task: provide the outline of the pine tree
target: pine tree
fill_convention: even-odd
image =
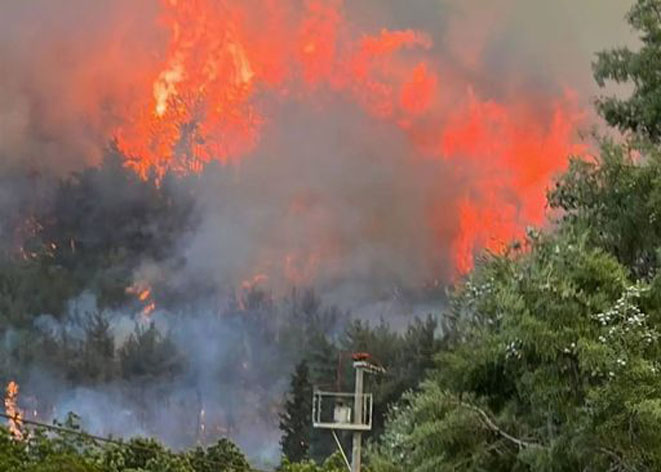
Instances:
[[[310,418],[312,395],[312,387],[309,378],[309,371],[306,361],[301,361],[297,366],[291,380],[290,390],[284,411],[281,415],[280,428],[284,435],[280,442],[284,456],[291,461],[298,462],[307,458],[309,453],[311,427]]]

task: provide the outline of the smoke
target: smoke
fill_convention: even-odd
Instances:
[[[453,189],[439,184],[447,166],[440,162],[421,159],[413,164],[400,158],[415,153],[403,133],[390,125],[369,119],[355,106],[349,103],[329,103],[322,109],[313,110],[299,104],[283,107],[277,117],[278,129],[266,133],[260,146],[231,178],[216,178],[212,175],[201,199],[202,225],[185,247],[187,265],[193,270],[211,274],[220,285],[231,286],[260,274],[266,276],[266,284],[280,294],[293,284],[304,285],[314,282],[326,296],[338,289],[336,301],[344,300],[344,304],[361,301],[361,296],[373,299],[379,293],[370,293],[370,289],[405,285],[420,286],[433,278],[435,270],[435,241],[428,227],[426,209],[437,201],[453,201]]]
[[[27,2],[3,0],[1,4],[3,14],[0,20],[0,63],[4,64],[0,83],[0,170],[9,166],[65,172],[89,163],[96,163],[114,128],[142,86],[148,86],[148,67],[162,50],[162,31],[152,23],[159,5],[156,1],[134,2],[124,0],[91,2],[80,0],[53,2],[42,0]]]
[[[155,311],[149,320],[137,318],[130,306],[120,310],[101,310],[93,293],[85,293],[70,301],[66,315],[58,319],[50,315],[41,315],[34,320],[35,331],[72,349],[81,356],[90,356],[88,342],[98,342],[100,338],[89,335],[89,322],[99,316],[110,324],[108,333],[119,351],[138,333],[147,331],[152,323],[159,335],[171,341],[180,367],[169,374],[158,371],[158,364],[135,369],[133,363],[142,361],[123,353],[114,366],[104,365],[104,369],[120,369],[123,373],[106,382],[71,381],[70,375],[86,376],[99,374],[96,367],[83,364],[71,365],[59,371],[36,363],[26,369],[21,378],[22,397],[20,403],[28,418],[37,420],[66,419],[68,412],[75,412],[84,430],[106,436],[156,436],[171,447],[180,448],[210,443],[223,436],[230,436],[256,464],[275,464],[279,456],[278,416],[292,366],[300,357],[301,344],[306,341],[286,326],[297,321],[301,333],[312,318],[296,319],[297,304],[292,297],[273,306],[267,300],[239,310],[229,298],[220,301],[202,297],[194,303]],[[313,308],[309,316],[322,322],[315,328],[333,337],[345,320],[342,315],[318,312],[321,307],[312,303]],[[154,345],[150,344],[143,353],[146,364],[163,361]],[[19,339],[11,330],[4,335],[5,349],[10,352]],[[288,335],[296,339],[279,339]],[[78,362],[75,355],[69,362]],[[125,368],[123,362],[134,367]]]
[[[239,95],[238,106],[215,111],[222,122],[204,137],[241,150],[209,165],[200,175],[194,194],[198,226],[178,240],[176,251],[163,263],[144,260],[134,279],[196,298],[201,280],[224,299],[237,288],[259,286],[281,297],[294,285],[315,285],[325,300],[371,319],[430,309],[410,292],[447,283],[458,271],[470,268],[472,255],[483,248],[497,249],[529,224],[544,224],[544,193],[553,176],[564,169],[567,154],[578,150],[576,132],[585,122],[595,90],[589,65],[596,50],[634,42],[623,18],[631,2],[618,0],[500,0],[489,2],[478,0],[369,0],[345,1],[282,2],[284,20],[273,31],[295,37],[301,11],[325,4],[343,12],[342,33],[352,41],[338,40],[337,52],[360,71],[366,43],[382,41],[393,51],[378,57],[376,70],[347,78],[334,61],[299,63],[284,71],[276,70],[294,49],[285,49],[281,57],[260,58],[262,68],[272,73],[252,95]],[[0,236],[14,237],[16,214],[26,213],[25,198],[35,195],[35,172],[60,175],[96,164],[114,136],[150,137],[135,132],[135,122],[153,117],[154,83],[169,66],[170,31],[157,19],[164,6],[155,0],[136,2],[127,0],[1,1],[0,44]],[[168,405],[134,405],[125,385],[67,388],[68,383],[35,369],[24,391],[49,392],[57,413],[76,410],[93,431],[120,434],[159,434],[171,444],[181,445],[199,440],[199,412],[204,409],[209,424],[236,426],[230,433],[252,452],[277,443],[277,402],[263,406],[263,398],[280,398],[292,361],[262,345],[263,320],[247,327],[204,297],[183,317],[181,300],[171,300],[154,315],[161,332],[169,332],[188,363],[176,382],[144,384],[141,399],[167,391]],[[133,324],[132,311],[109,313],[117,345],[129,338]],[[394,47],[382,29],[419,32],[407,47]],[[35,327],[62,334],[73,321],[39,317]],[[232,48],[232,72],[242,80],[252,76],[241,55]],[[232,146],[245,125],[255,126],[258,136],[246,146]],[[265,50],[282,39],[275,35],[252,42]],[[270,18],[255,17],[250,33],[270,24]],[[269,372],[260,363],[275,357],[282,363]],[[49,188],[40,188],[41,202],[48,202]],[[138,140],[139,149],[149,149],[147,140]],[[316,17],[311,27],[328,25]],[[229,432],[206,429],[210,436]],[[311,78],[327,74],[310,87]],[[236,360],[236,351],[249,357]],[[268,410],[255,412],[256,403]],[[189,412],[178,418],[172,411]],[[239,0],[226,4],[246,6]]]
[[[378,35],[382,29],[418,31],[429,39],[431,49],[385,63],[380,73],[398,76],[422,57],[425,65],[413,79],[374,79],[338,87],[318,87],[302,101],[289,91],[263,92],[253,100],[263,122],[256,145],[241,160],[235,194],[224,198],[214,182],[201,205],[211,210],[201,232],[184,251],[207,266],[217,259],[221,268],[209,268],[212,278],[225,282],[229,273],[234,285],[263,271],[260,265],[289,265],[291,270],[266,276],[290,282],[317,282],[333,285],[349,272],[359,279],[387,279],[389,284],[447,279],[456,269],[467,270],[473,253],[483,247],[493,248],[520,233],[526,224],[542,224],[544,191],[553,175],[564,168],[564,154],[575,151],[573,133],[581,109],[588,109],[593,90],[589,66],[594,50],[630,40],[623,19],[628,3],[615,0],[553,3],[541,1],[501,0],[495,3],[421,0],[412,8],[399,2],[370,0],[356,3],[326,2],[346,19],[343,34],[356,38]],[[0,165],[61,172],[98,162],[103,149],[114,135],[129,135],[137,116],[153,112],[140,106],[152,97],[153,83],[167,65],[168,30],[159,19],[159,2],[78,2],[61,4],[50,2],[6,2],[0,26],[0,61],[7,66],[0,82]],[[274,28],[273,42],[282,41],[275,33],[297,35],[297,10],[323,11],[324,2],[295,3],[275,10],[286,18]],[[555,154],[549,156],[531,146],[495,150],[469,142],[497,139],[549,141]],[[385,119],[377,116],[388,103],[372,102],[393,87],[402,87],[400,99],[408,114]],[[305,78],[326,71],[324,64],[304,63]],[[238,127],[221,128],[223,142],[231,143]],[[330,28],[320,12],[310,27]],[[127,152],[145,149],[148,135],[141,133],[139,148],[128,146]],[[225,225],[223,211],[233,212],[237,221]],[[272,25],[256,15],[252,25]],[[305,83],[295,80],[286,87],[305,88]],[[256,252],[265,253],[261,261],[251,260]],[[488,175],[501,174],[495,184]],[[508,216],[497,216],[499,205]],[[254,113],[242,108],[230,112]]]
[[[67,170],[98,159],[100,151],[137,97],[150,89],[152,77],[162,59],[166,43],[166,31],[155,21],[160,4],[155,0],[136,3],[128,1],[85,1],[53,2],[42,0],[23,2],[3,0],[0,24],[0,61],[4,66],[0,81],[0,164],[15,163],[22,165]],[[553,87],[568,85],[579,90],[584,101],[593,91],[589,65],[595,51],[607,46],[632,42],[623,17],[631,2],[616,0],[563,1],[550,3],[539,0],[500,0],[486,5],[478,0],[419,0],[414,7],[398,1],[366,0],[345,5],[356,29],[362,31],[377,31],[381,28],[412,28],[427,32],[434,39],[433,54],[439,53],[449,58],[455,70],[470,73],[474,84],[486,87],[519,86],[517,82],[534,80]]]

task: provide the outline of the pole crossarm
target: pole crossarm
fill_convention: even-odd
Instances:
[[[373,398],[372,394],[362,394],[358,400],[361,406],[357,414],[354,407],[356,403],[357,398],[355,393],[341,392],[332,392],[317,390],[313,392],[313,405],[312,417],[313,427],[324,429],[334,429],[352,431],[370,431],[372,426],[373,406]]]

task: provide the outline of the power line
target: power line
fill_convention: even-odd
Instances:
[[[148,452],[153,452],[154,448],[137,444],[130,444],[124,441],[107,437],[99,436],[88,433],[84,431],[72,429],[54,424],[50,424],[21,418],[19,415],[10,415],[0,412],[0,417],[14,421],[18,424],[24,424],[38,427],[62,433],[77,435],[92,440],[129,448],[138,449]],[[209,459],[198,458],[197,460],[206,464],[219,467],[219,470],[224,470],[225,464]],[[250,472],[273,472],[254,468]]]

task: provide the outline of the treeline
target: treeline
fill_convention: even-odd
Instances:
[[[89,472],[149,471],[156,472],[209,472],[221,470],[231,472],[249,472],[253,471],[246,459],[237,447],[225,438],[206,448],[199,447],[185,452],[174,452],[165,448],[156,441],[148,439],[134,439],[125,442],[117,440],[101,441],[80,431],[74,416],[70,416],[64,424],[58,424],[53,428],[33,427],[25,431],[25,438],[19,441],[4,428],[0,426],[0,470],[11,472],[48,472],[52,471]]]
[[[233,435],[243,422],[241,408],[254,410],[266,425],[278,429],[277,412],[283,408],[283,384],[294,367],[305,368],[306,381],[301,388],[309,390],[313,384],[351,389],[353,380],[350,357],[351,352],[370,352],[389,372],[369,386],[375,394],[374,438],[382,433],[388,405],[400,398],[402,392],[415,388],[441,345],[439,334],[444,330],[433,317],[412,321],[407,330],[393,330],[384,320],[376,325],[352,320],[351,314],[333,306],[325,306],[313,289],[295,289],[280,299],[257,287],[222,295],[211,281],[196,279],[181,287],[165,277],[151,287],[150,297],[165,314],[150,321],[139,314],[144,304],[130,288],[134,285],[136,271],[145,263],[167,269],[180,263],[178,247],[201,221],[195,205],[200,180],[223,168],[209,168],[200,176],[167,176],[157,184],[154,179],[142,180],[122,165],[123,158],[112,145],[101,164],[60,180],[41,175],[31,176],[30,183],[20,181],[20,199],[3,207],[5,237],[0,248],[0,374],[2,386],[15,379],[22,387],[19,402],[36,419],[60,417],[68,411],[56,411],[57,401],[78,391],[109,392],[108,397],[121,398],[121,414],[132,413],[123,431],[140,430],[182,447],[211,440],[218,432],[203,435],[201,414],[206,402],[201,384],[224,398],[218,408],[225,410],[218,421],[224,434]],[[290,405],[305,426],[303,451],[294,458],[311,457],[321,462],[336,449],[330,435],[310,431],[310,396],[306,394],[303,404]],[[175,432],[161,426],[164,409],[177,427]],[[105,418],[104,396],[89,406]],[[129,320],[130,331],[118,337],[118,321]],[[74,402],[67,408],[87,408]]]

